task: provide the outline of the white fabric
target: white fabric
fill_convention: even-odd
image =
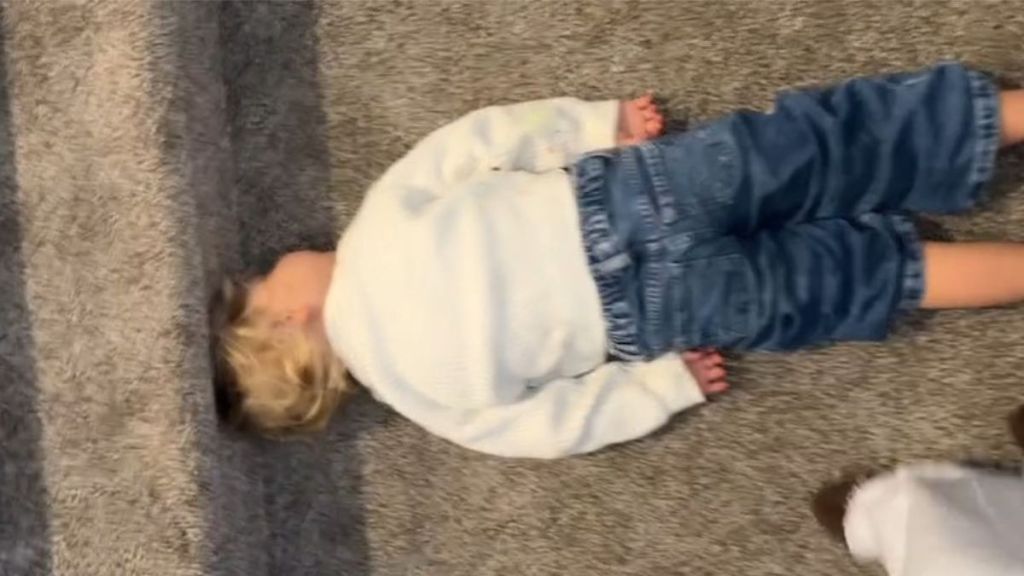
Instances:
[[[892,576],[1024,576],[1024,479],[1013,475],[977,470],[947,463],[922,463],[903,467],[870,480],[855,490],[850,501],[845,520],[845,534],[850,551],[858,560],[881,562]]]
[[[362,207],[338,245],[338,262],[324,312],[330,343],[355,376],[379,398],[427,430],[469,448],[503,456],[550,458],[582,453],[645,435],[665,423],[673,413],[703,401],[703,395],[677,355],[668,355],[650,363],[606,363],[606,335],[597,289],[587,267],[572,183],[565,169],[585,152],[614,146],[618,102],[586,102],[566,98],[487,108],[472,113],[428,136],[391,168],[370,190]]]

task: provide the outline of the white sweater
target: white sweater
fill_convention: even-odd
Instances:
[[[471,449],[507,457],[552,458],[584,453],[643,436],[663,425],[671,415],[705,399],[676,353],[645,363],[606,362],[606,335],[598,293],[587,266],[571,178],[564,169],[586,152],[615,145],[618,102],[586,102],[565,98],[482,109],[432,133],[385,173],[368,193],[363,205],[339,243],[337,264],[324,312],[330,343],[351,372],[375,397],[432,433]]]

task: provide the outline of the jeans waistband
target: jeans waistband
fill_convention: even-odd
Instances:
[[[611,183],[620,178],[639,180],[643,177],[637,162],[635,149],[594,152],[580,160],[573,169],[583,240],[590,270],[599,292],[606,328],[609,351],[613,356],[630,361],[646,359],[640,336],[635,304],[629,301],[635,297],[635,290],[626,290],[629,283],[628,276],[633,273],[635,267],[628,245],[630,239],[624,236],[619,222],[615,220],[612,207],[616,201]]]

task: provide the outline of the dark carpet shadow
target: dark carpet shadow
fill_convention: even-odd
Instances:
[[[996,166],[995,176],[979,206],[978,210],[998,212],[1007,210],[1013,202],[1013,191],[1021,189],[1021,185],[1024,181],[1024,147],[1017,146],[1000,152]]]
[[[193,477],[200,495],[195,505],[203,523],[196,557],[187,560],[200,562],[204,575],[269,574],[266,546],[268,532],[262,508],[262,480],[250,470],[252,460],[260,458],[256,448],[220,432],[215,413],[210,363],[207,346],[207,296],[226,273],[234,273],[239,268],[232,158],[227,135],[218,18],[221,8],[215,3],[164,2],[154,5],[155,27],[164,35],[169,53],[161,52],[151,61],[153,80],[149,88],[159,97],[171,96],[161,129],[163,162],[177,177],[181,201],[176,203],[174,217],[184,243],[190,247],[191,257],[183,261],[177,276],[183,285],[178,340],[163,344],[181,348],[187,356],[176,376],[182,384],[181,411],[193,419],[196,462]]]
[[[21,249],[22,244],[14,148],[9,99],[4,30],[4,8],[0,5],[0,295],[0,431],[0,573],[11,576],[49,574],[52,568],[49,521],[43,469],[42,426],[38,411],[38,395],[31,316],[25,292],[25,263]]]
[[[266,270],[281,254],[294,249],[333,249],[341,229],[328,191],[329,165],[325,114],[318,71],[317,4],[310,2],[265,2],[233,1],[222,3],[219,18],[227,112],[234,166],[240,256],[245,269]],[[296,575],[346,574],[353,575],[370,573],[361,485],[362,469],[356,442],[369,420],[338,417],[328,433],[300,441],[274,442],[250,439],[260,457],[250,463],[252,476],[261,479],[264,514],[268,532],[268,573]]]
[[[222,3],[221,26],[228,113],[235,164],[242,256],[244,262],[259,270],[269,268],[280,254],[297,249],[333,249],[339,233],[334,204],[328,194],[329,161],[326,137],[326,121],[318,73],[318,46],[316,35],[317,7],[313,2],[266,2],[234,1]]]

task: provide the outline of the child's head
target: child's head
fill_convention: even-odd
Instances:
[[[216,404],[220,418],[234,425],[273,436],[322,429],[336,409],[352,393],[352,386],[340,361],[329,345],[323,325],[322,312],[334,264],[334,253],[295,252],[284,256],[269,274],[245,284],[226,281],[211,306],[211,342],[215,373]]]

